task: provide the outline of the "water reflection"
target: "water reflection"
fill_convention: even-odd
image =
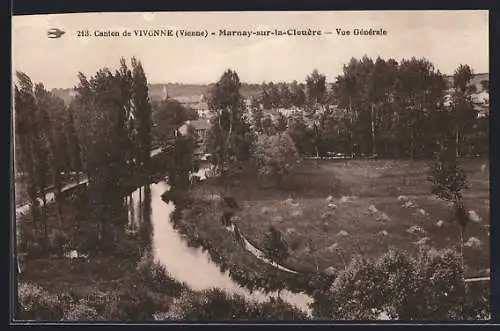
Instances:
[[[125,198],[128,208],[129,219],[127,226],[127,231],[140,234],[145,243],[150,242],[156,257],[166,268],[172,277],[181,282],[185,283],[194,290],[204,290],[215,287],[223,289],[230,293],[237,293],[249,299],[261,302],[266,300],[271,296],[276,296],[276,293],[268,294],[258,291],[251,292],[240,286],[231,279],[228,271],[222,273],[218,265],[213,262],[207,253],[198,248],[189,247],[187,243],[173,227],[169,220],[176,206],[171,202],[165,203],[160,196],[171,187],[165,182],[145,186],[138,189]],[[305,311],[309,311],[307,305],[312,302],[311,298],[304,294],[295,294],[288,291],[281,291],[280,298]],[[206,177],[203,170],[200,177]]]
[[[152,234],[151,213],[152,215],[151,192],[150,184],[145,186],[141,187],[123,198],[128,212],[128,221],[125,227],[125,231],[130,235],[139,235],[140,239],[141,239],[142,249],[150,248]]]

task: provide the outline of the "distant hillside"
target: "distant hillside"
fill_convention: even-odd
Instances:
[[[481,83],[481,81],[485,80],[489,81],[489,73],[478,73],[480,74],[475,74],[470,83],[470,85],[476,85],[476,88],[478,92],[483,90]],[[448,83],[451,87],[453,84],[453,76],[447,76]]]
[[[66,88],[68,89],[57,88],[56,89],[52,89],[52,91],[51,92],[64,101],[66,105],[69,105],[70,103],[76,95],[76,92],[72,89]]]
[[[164,99],[164,87],[165,85],[169,96],[182,102],[190,103],[199,101],[203,95],[207,95],[214,84],[179,84],[170,83],[166,84],[149,84],[149,94],[152,101],[158,101]],[[260,95],[261,91],[261,86],[258,84],[251,84],[243,83],[240,91],[244,97],[248,97]],[[69,104],[75,95],[74,89],[53,89],[52,92],[57,96],[64,100],[65,104]],[[476,85],[477,91],[482,91],[481,80],[489,80],[489,73],[481,73],[475,75],[470,83]],[[453,76],[447,76],[448,82],[451,86],[453,82]]]
[[[208,93],[214,84],[205,85],[195,84],[175,84],[170,83],[166,84],[149,84],[149,93],[151,101],[158,101],[164,99],[164,86],[166,86],[167,92],[169,97],[176,99],[182,102],[185,101],[198,101],[204,95]],[[249,97],[259,95],[261,92],[261,88],[259,84],[249,84],[243,83],[240,91],[244,97]],[[53,89],[52,91],[55,95],[64,100],[65,104],[69,104],[75,96],[74,89]]]

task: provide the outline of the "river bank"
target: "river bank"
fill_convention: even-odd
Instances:
[[[215,215],[218,215],[216,203],[202,200],[191,200],[178,208],[174,213],[172,220],[174,227],[186,237],[189,245],[206,249],[214,262],[221,266],[221,270],[228,270],[231,277],[235,281],[251,290],[261,289],[267,292],[283,291],[287,289],[294,293],[304,293],[311,294],[314,290],[314,274],[306,273],[295,274],[287,271],[281,270],[259,259],[243,247],[232,232],[227,229]]]
[[[409,251],[415,255],[423,244],[440,249],[457,249],[458,227],[452,222],[453,216],[450,206],[432,195],[427,177],[428,167],[427,161],[391,160],[310,161],[305,160],[298,165],[281,185],[270,185],[262,179],[259,183],[258,173],[252,166],[228,181],[227,185],[241,208],[237,215],[239,229],[254,246],[263,248],[266,232],[270,225],[279,230],[289,246],[289,255],[284,265],[293,270],[314,273],[318,270],[333,269],[342,270],[354,256],[361,255],[374,259],[383,254],[390,248]],[[471,185],[464,193],[464,202],[475,219],[468,224],[464,239],[465,274],[468,278],[489,276],[490,254],[488,248],[490,237],[489,177],[486,171],[481,170],[485,159],[465,160],[463,165]],[[211,196],[223,193],[224,189],[217,179],[210,178],[193,188],[192,195],[203,200]]]
[[[78,200],[63,204],[63,223],[57,221],[55,205],[48,205],[48,221],[53,247],[61,247],[63,240],[76,251],[85,253],[81,259],[64,256],[63,252],[34,255],[28,254],[18,279],[21,305],[24,309],[20,311],[19,318],[30,319],[57,320],[61,319],[138,321],[159,320],[229,320],[233,319],[250,320],[268,319],[301,320],[307,318],[305,314],[281,299],[274,299],[262,293],[249,293],[231,281],[228,275],[220,272],[219,267],[200,251],[189,247],[179,233],[170,226],[169,217],[174,208],[161,200],[161,196],[169,187],[163,181],[136,190],[124,198],[124,209],[116,213],[116,220],[112,221],[114,240],[107,250],[96,253],[90,252],[88,243],[92,236],[92,223],[88,218],[88,207]],[[20,231],[25,234],[22,240],[37,241],[44,239],[26,236],[27,231]],[[147,251],[151,252],[149,262],[143,262]],[[79,233],[74,233],[79,216]],[[32,250],[43,251],[39,245]],[[29,217],[21,224],[28,225]],[[77,237],[81,245],[74,242]]]
[[[29,258],[19,279],[24,289],[25,306],[32,306],[34,302],[45,307],[43,319],[47,319],[48,311],[59,312],[56,319],[65,318],[94,319],[129,321],[168,320],[250,320],[254,319],[297,320],[307,319],[314,292],[327,290],[335,275],[325,278],[323,274],[303,273],[299,275],[275,268],[248,251],[220,221],[220,211],[215,200],[193,196],[176,203],[163,201],[164,193],[170,190],[170,186],[162,180],[156,183],[144,186],[124,196],[124,207],[115,214],[116,220],[112,221],[114,232],[113,244],[108,250],[82,258],[73,259],[59,255]],[[69,238],[77,238],[85,245],[76,249],[85,253],[85,247],[92,246],[89,241],[93,223],[88,218],[88,207],[77,200],[64,206],[64,227],[60,227],[55,216],[55,206],[52,204],[50,227],[69,235],[77,227],[76,219],[80,218],[80,230]],[[65,236],[54,235],[54,247],[61,247],[58,241]],[[56,307],[47,310],[47,305]],[[57,302],[65,303],[62,308]]]
[[[106,250],[92,251],[92,243],[95,239],[91,220],[84,217],[88,208],[79,198],[74,201],[67,201],[63,206],[61,224],[56,218],[56,205],[48,205],[49,242],[44,244],[45,238],[30,231],[29,217],[21,223],[21,246],[27,254],[22,265],[22,272],[18,276],[19,297],[23,309],[17,313],[19,319],[56,320],[65,319],[74,320],[152,320],[152,314],[169,306],[173,299],[188,289],[184,284],[176,281],[167,274],[163,277],[154,276],[155,266],[149,260],[148,265],[140,267],[141,257],[147,245],[140,236],[127,235],[120,223],[127,224],[126,209],[113,221],[114,242]],[[84,257],[66,255],[62,247],[66,245],[79,254],[85,253]],[[31,242],[29,247],[23,247],[25,241]]]
[[[234,222],[239,229],[246,241],[250,242],[253,248],[243,247],[241,243],[227,227],[221,222],[222,210],[219,202],[220,198],[220,190],[215,182],[210,179],[195,186],[183,203],[179,203],[172,219],[177,229],[186,236],[191,245],[198,247],[202,247],[208,251],[214,261],[230,270],[231,277],[237,282],[249,288],[262,288],[268,291],[279,289],[287,289],[293,292],[305,292],[318,300],[320,292],[325,292],[329,290],[337,274],[345,271],[346,264],[351,262],[350,256],[334,267],[329,268],[317,274],[310,271],[319,265],[321,269],[331,265],[332,261],[314,261],[311,257],[307,263],[307,268],[302,269],[300,261],[295,257],[291,260],[294,264],[289,266],[285,260],[284,268],[271,267],[266,261],[259,260],[258,247],[262,247],[262,240],[256,239],[254,235],[248,241],[247,232],[248,228],[259,233],[262,238],[265,226],[272,217],[264,212],[258,221],[257,212],[252,219],[247,217],[250,213],[244,210],[254,201],[245,201],[252,198],[250,193],[256,193],[243,188],[238,192],[238,201],[245,209],[238,212]],[[475,318],[477,312],[482,318],[487,315],[490,293],[488,277],[484,277],[484,282],[473,283],[474,278],[466,278],[466,285],[467,319]],[[344,201],[344,197],[328,199],[324,198],[320,201],[324,208],[333,209],[340,215],[338,210]],[[280,201],[264,200],[268,203],[276,202],[280,208],[289,209],[283,213],[294,212],[293,206],[298,205],[291,199],[284,199]],[[388,252],[380,250],[372,253],[367,259],[374,262]],[[321,227],[305,229],[299,234],[306,236],[312,231],[316,233]],[[251,184],[238,176],[239,188]],[[304,226],[307,222],[303,224],[297,221],[297,217],[293,217],[295,222],[294,226]],[[330,249],[322,253],[331,257],[334,253]],[[408,256],[417,256],[414,252],[410,251]],[[468,269],[466,265],[464,272],[468,277]],[[338,231],[333,233],[332,237],[338,236]],[[399,251],[407,253],[403,246]],[[300,215],[309,215],[312,210]],[[249,195],[245,197],[243,193],[248,191]],[[333,207],[329,207],[333,202],[337,202]],[[465,261],[473,261],[468,256]],[[266,189],[265,193],[270,194],[270,190]],[[475,230],[482,228],[476,225]],[[344,242],[350,241],[348,236]],[[370,211],[368,204],[365,208]],[[373,216],[373,212],[367,216]],[[350,206],[349,202],[344,205]],[[427,248],[432,251],[432,247]],[[297,270],[297,274],[292,273]]]

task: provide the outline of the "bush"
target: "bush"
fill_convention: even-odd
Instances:
[[[215,288],[200,292],[183,291],[179,298],[174,299],[173,303],[171,304],[168,312],[162,315],[162,318],[166,320],[178,320],[201,321],[225,321],[241,317],[233,310],[244,311],[241,307],[246,305],[245,299],[235,300],[228,294],[219,288]]]
[[[258,168],[259,174],[274,177],[279,185],[285,175],[289,174],[298,159],[297,149],[291,137],[286,133],[279,133],[272,136],[260,135],[257,140],[254,154]]]
[[[66,310],[62,319],[66,321],[86,321],[103,320],[102,316],[100,316],[95,308],[91,307],[84,301],[77,304],[70,306],[68,310]]]
[[[265,320],[280,321],[305,320],[309,319],[306,314],[300,310],[283,301],[282,299],[278,298],[272,298],[264,303],[256,304],[256,309],[258,313],[259,319]]]
[[[229,294],[218,288],[215,288],[200,292],[194,292],[184,291],[179,298],[174,299],[168,312],[155,314],[155,317],[160,320],[210,321],[248,320],[302,320],[308,318],[304,313],[279,299],[271,299],[263,303],[256,303],[247,301],[244,297],[234,294]]]
[[[42,288],[36,285],[29,283],[21,283],[18,287],[18,305],[21,311],[19,313],[19,318],[23,320],[31,320],[54,321],[60,320],[63,316],[64,311],[64,307],[63,303],[59,301],[57,296],[50,294]]]
[[[195,295],[192,301],[191,308],[190,310],[186,312],[186,318],[189,319],[211,321],[222,321],[234,319],[232,312],[232,302],[231,298],[227,293],[220,289],[215,288],[207,290]]]
[[[390,251],[375,261],[367,261],[361,258],[354,258],[348,266],[342,271],[324,294],[318,292],[314,296],[315,301],[312,306],[314,315],[318,318],[347,319],[359,319],[363,320],[380,319],[382,314],[394,319],[407,320],[451,320],[467,318],[464,304],[465,287],[463,275],[463,265],[462,260],[456,252],[448,249],[439,251],[422,249],[415,259],[406,252]]]
[[[141,258],[136,267],[137,271],[142,283],[146,284],[156,291],[165,292],[169,295],[177,297],[186,286],[183,284],[170,277],[165,267],[160,263],[155,261],[153,255],[150,251],[146,251],[142,254]]]
[[[487,320],[491,319],[490,290],[490,281],[484,282],[471,283],[467,284],[466,291],[466,299],[464,307],[464,318],[468,320]]]
[[[104,312],[104,316],[108,319],[114,321],[149,321],[153,320],[153,316],[159,307],[153,295],[146,286],[140,285],[134,285],[117,293],[116,294],[116,299],[106,306]]]
[[[448,249],[437,251],[433,249],[428,251],[421,250],[417,260],[416,290],[414,293],[414,297],[411,301],[414,313],[411,319],[428,320],[440,320],[461,319],[464,317],[461,312],[465,297],[464,268],[462,259],[455,251]]]
[[[376,268],[375,264],[356,256],[351,262],[338,276],[332,284],[329,290],[329,295],[334,299],[326,302],[333,302],[333,306],[328,309],[322,309],[323,312],[329,312],[334,319],[365,320],[377,319],[372,310],[380,304],[381,292],[382,284],[380,274]]]
[[[185,320],[188,315],[192,318],[193,314],[192,312],[194,309],[192,297],[192,293],[188,291],[183,291],[179,297],[175,298],[170,306],[168,311],[160,316],[157,317],[167,320]]]
[[[399,251],[391,250],[382,256],[376,263],[377,270],[380,274],[380,280],[383,285],[380,289],[380,299],[386,302],[379,302],[379,305],[384,307],[384,311],[392,318],[409,319],[412,307],[408,307],[408,298],[410,294],[416,292],[415,277],[418,273],[415,259],[404,251]]]

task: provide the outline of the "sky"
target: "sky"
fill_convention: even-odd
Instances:
[[[231,68],[237,71],[241,81],[249,83],[260,83],[264,81],[303,81],[314,68],[326,75],[328,81],[332,81],[342,72],[342,68],[352,57],[359,58],[365,55],[372,57],[393,58],[399,61],[403,58],[426,57],[443,73],[451,75],[459,64],[469,64],[477,74],[489,72],[489,36],[487,11],[370,11],[359,12],[322,11],[318,12],[202,12],[178,13],[168,12],[132,13],[82,13],[18,16],[12,18],[12,52],[13,72],[18,70],[26,73],[36,82],[43,82],[47,88],[71,88],[77,84],[77,74],[80,70],[89,77],[102,67],[113,69],[118,67],[120,56],[129,59],[134,56],[141,60],[150,83],[165,83],[169,82],[203,84],[217,81],[225,69]],[[87,30],[92,34],[96,31],[132,31],[136,29],[208,30],[208,38],[200,37],[77,37],[77,30]],[[333,33],[319,36],[219,37],[219,30],[260,30],[289,29],[329,31]],[[383,29],[388,32],[386,36],[355,36],[352,31],[356,29]],[[61,38],[51,39],[46,36],[49,28],[59,28],[66,32]],[[337,29],[350,30],[351,36],[337,36]]]

